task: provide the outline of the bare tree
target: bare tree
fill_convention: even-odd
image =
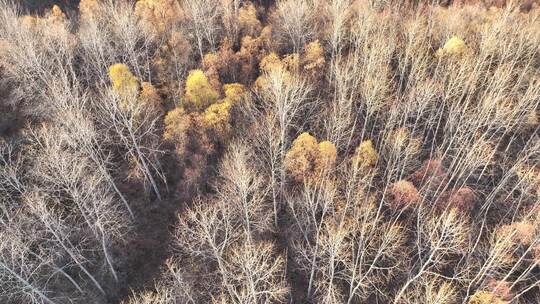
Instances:
[[[219,2],[215,1],[205,0],[201,1],[197,0],[183,0],[182,5],[189,19],[187,26],[192,30],[199,52],[200,58],[202,59],[207,48],[211,51],[214,51],[218,43],[220,10],[218,6]]]
[[[102,98],[102,102],[98,105],[100,110],[103,114],[101,123],[108,128],[113,139],[117,139],[127,151],[127,154],[135,160],[136,165],[136,169],[141,171],[144,177],[144,180],[149,182],[158,199],[161,200],[161,194],[156,180],[153,175],[156,173],[163,179],[159,162],[159,141],[158,132],[160,116],[159,112],[153,105],[146,103],[137,96],[137,92],[126,96],[121,96],[117,93],[109,89],[105,89],[107,93]]]
[[[268,169],[267,173],[270,177],[274,215],[274,220],[276,227],[278,223],[277,214],[281,206],[282,197],[286,174],[283,162],[290,140],[289,135],[295,126],[298,126],[298,118],[301,112],[308,107],[309,100],[310,86],[296,75],[292,74],[284,69],[280,68],[269,71],[265,76],[265,84],[258,93],[263,102],[265,107],[262,111],[254,113],[254,119],[262,122],[257,128],[258,134],[255,135],[255,140],[259,142],[255,146],[262,150],[265,156],[264,161]]]
[[[300,0],[296,1],[292,0],[278,0],[272,16],[274,18],[273,23],[279,26],[275,33],[279,40],[284,46],[286,48],[292,47],[293,53],[299,53],[307,42],[309,42],[315,36],[315,16],[314,12],[316,7],[317,1],[307,0]],[[290,40],[290,44],[286,42]]]

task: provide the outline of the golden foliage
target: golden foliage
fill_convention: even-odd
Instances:
[[[179,131],[184,129],[183,125],[184,123],[184,116],[186,113],[183,108],[178,107],[168,112],[164,119],[165,125],[164,135],[163,136],[165,140],[172,141],[181,142],[185,133]]]
[[[492,292],[484,291],[478,291],[469,299],[468,304],[506,304],[507,302],[494,295]]]
[[[123,97],[134,96],[136,95],[139,89],[139,82],[137,78],[133,75],[129,69],[125,64],[118,63],[109,67],[109,72],[108,70],[109,77],[113,86],[113,90]]]
[[[98,0],[81,0],[79,4],[80,19],[85,20],[90,20],[95,18],[99,16],[102,9],[101,2]]]
[[[262,26],[261,22],[257,19],[257,12],[255,7],[252,3],[248,3],[248,4],[241,7],[238,12],[238,24],[240,29],[243,36],[247,35],[250,36],[254,36],[258,34],[261,30]]]
[[[173,25],[175,21],[181,18],[183,14],[175,0],[138,0],[135,6],[135,14],[148,29],[156,33],[163,33]]]
[[[57,5],[53,5],[53,6],[49,14],[48,13],[48,18],[56,22],[63,22],[66,20],[66,16],[59,6]]]
[[[456,36],[452,36],[444,45],[443,48],[439,49],[436,54],[438,57],[449,56],[457,56],[462,55],[468,52],[468,47],[462,39]]]
[[[377,162],[379,157],[377,152],[374,147],[372,140],[365,140],[356,148],[355,153],[353,157],[353,165],[358,168],[374,167]]]
[[[299,64],[299,58],[298,54],[291,54],[285,55],[282,60],[275,52],[272,52],[267,55],[263,57],[260,63],[260,68],[261,72],[270,73],[274,71],[283,70],[292,71],[296,70]]]
[[[319,165],[325,168],[332,167],[336,164],[335,163],[337,156],[337,150],[334,144],[329,141],[324,141],[319,143],[319,149],[320,153],[319,160]],[[323,170],[322,168],[318,170]]]
[[[298,138],[294,140],[291,149],[286,153],[284,164],[285,166],[292,176],[295,181],[302,181],[305,177],[314,175],[319,157],[319,147],[317,143],[317,139],[306,132],[304,132],[298,136]]]
[[[395,151],[404,151],[408,155],[412,155],[418,153],[421,147],[421,141],[413,137],[412,137],[411,133],[409,129],[405,127],[402,127],[392,131],[389,141]]]
[[[34,16],[26,15],[21,17],[21,22],[24,26],[38,30],[45,30],[52,32],[58,32],[65,31],[64,27],[67,20],[66,16],[58,5],[53,5],[53,7],[45,13],[43,18]]]
[[[202,70],[192,70],[189,74],[185,86],[185,94],[184,105],[188,107],[194,108],[198,110],[201,110],[216,102],[219,97],[219,93],[211,86],[209,81],[207,77]]]
[[[295,71],[299,71],[298,70],[300,63],[300,57],[298,54],[294,53],[292,54],[288,54],[283,57],[282,61],[282,65],[286,70],[291,72]]]
[[[143,82],[141,85],[141,91],[139,97],[139,98],[142,102],[155,109],[158,109],[161,113],[162,109],[162,100],[156,89],[151,83],[147,82]]]
[[[306,179],[314,178],[330,169],[334,166],[336,160],[337,150],[333,143],[328,141],[324,141],[319,144],[317,143],[317,139],[308,133],[305,132],[301,134],[293,141],[292,146],[285,156],[284,165],[287,170],[295,181],[300,182]]]
[[[231,132],[230,115],[231,103],[225,100],[224,102],[213,104],[208,107],[205,111],[203,116],[203,120],[206,126],[215,132],[215,133],[219,139],[224,140],[228,138]]]
[[[304,54],[303,55],[303,65],[305,70],[310,71],[321,71],[322,67],[323,69],[325,64],[324,50],[320,44],[318,39],[315,41],[310,43],[306,45]]]
[[[30,28],[36,26],[39,21],[40,20],[36,17],[28,15],[23,15],[25,16],[20,17],[21,23],[23,25]]]
[[[281,60],[278,55],[274,52],[271,52],[263,58],[262,59],[259,64],[261,72],[264,72],[269,73],[274,70],[280,69],[284,68]]]
[[[298,54],[291,54],[285,55],[281,60],[276,53],[273,52],[268,54],[262,58],[259,66],[261,74],[257,79],[255,83],[255,87],[260,88],[266,87],[267,83],[267,78],[269,74],[276,73],[281,73],[286,82],[289,82],[292,77],[292,72],[298,71],[299,63],[299,58]]]
[[[205,54],[202,61],[204,66],[208,68],[211,67],[219,66],[221,61],[218,53],[208,53],[206,54]]]
[[[521,220],[523,221],[513,223],[509,225],[501,226],[501,232],[506,235],[510,236],[513,243],[525,246],[529,245],[534,240],[535,236],[535,226],[530,222],[526,220]]]
[[[201,117],[200,113],[187,113],[182,107],[177,107],[166,114],[164,121],[165,128],[163,138],[167,141],[175,145],[176,151],[179,156],[183,156],[187,155],[188,150],[194,155],[188,155],[193,158],[197,155],[202,158],[213,151],[213,146],[206,133],[205,125]]]
[[[242,84],[238,83],[230,83],[232,84],[227,84],[223,85],[223,88],[225,96],[225,100],[231,103],[232,104],[234,104],[240,101],[246,93],[246,89],[245,88]]]

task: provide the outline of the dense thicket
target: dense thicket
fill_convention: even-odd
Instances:
[[[247,0],[81,0],[76,10],[54,5],[36,16],[9,0],[0,0],[0,302],[17,304],[112,303],[135,304],[216,303],[362,303],[436,304],[540,303],[540,9],[534,1],[499,3],[458,3],[410,1],[316,0],[251,1]]]

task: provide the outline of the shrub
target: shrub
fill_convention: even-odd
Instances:
[[[185,96],[184,105],[198,110],[201,110],[216,102],[219,97],[219,93],[211,86],[207,77],[202,70],[192,70],[189,74],[186,81],[185,90]]]
[[[525,246],[531,244],[535,237],[535,228],[533,224],[526,220],[521,221],[512,223],[511,225],[507,225],[500,228],[504,231],[504,232],[510,234],[513,243]]]
[[[492,292],[495,296],[505,301],[509,301],[512,297],[513,295],[511,291],[511,285],[510,283],[506,281],[498,280],[491,279],[490,281],[489,279],[487,286]]]
[[[447,56],[458,56],[464,54],[468,52],[468,47],[462,39],[456,36],[452,36],[444,45],[443,48],[439,49],[436,54],[438,57]]]
[[[462,187],[457,190],[452,192],[448,200],[448,204],[451,208],[455,208],[463,212],[471,212],[474,208],[476,204],[476,196],[474,192],[471,188],[467,187]]]

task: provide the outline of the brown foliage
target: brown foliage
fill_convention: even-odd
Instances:
[[[440,195],[437,199],[436,203],[438,208],[442,209],[451,208],[455,208],[461,212],[468,213],[472,212],[476,206],[477,200],[477,196],[474,192],[470,187],[465,186],[458,189],[447,190]]]
[[[422,199],[417,189],[411,182],[405,180],[401,180],[392,184],[388,190],[389,196],[387,203],[389,208],[395,211],[400,211],[412,207],[416,204],[420,203]]]
[[[257,17],[257,11],[254,5],[248,2],[247,4],[243,5],[240,9],[238,13],[238,20],[237,20],[240,31],[240,34],[242,37],[247,36],[255,37],[258,36],[262,28],[262,24]]]
[[[419,187],[424,187],[429,190],[434,191],[448,183],[448,179],[447,175],[446,170],[443,165],[441,160],[437,159],[429,159],[424,162],[420,168],[413,173],[409,178],[413,183]]]
[[[259,63],[270,46],[271,27],[264,27],[259,36],[243,36],[240,43],[240,50],[233,53],[233,45],[231,41],[227,40],[222,41],[219,50],[214,53],[209,53],[204,56],[203,63],[207,73],[212,78],[224,82],[233,81],[245,84],[249,84],[256,78],[258,70]]]
[[[510,301],[513,296],[513,294],[511,291],[511,283],[507,281],[496,280],[494,279],[490,279],[487,284],[487,289],[491,291],[495,296],[505,301]]]
[[[149,31],[158,34],[162,34],[173,26],[173,24],[185,17],[176,0],[138,0],[135,6],[134,14],[135,14]]]

